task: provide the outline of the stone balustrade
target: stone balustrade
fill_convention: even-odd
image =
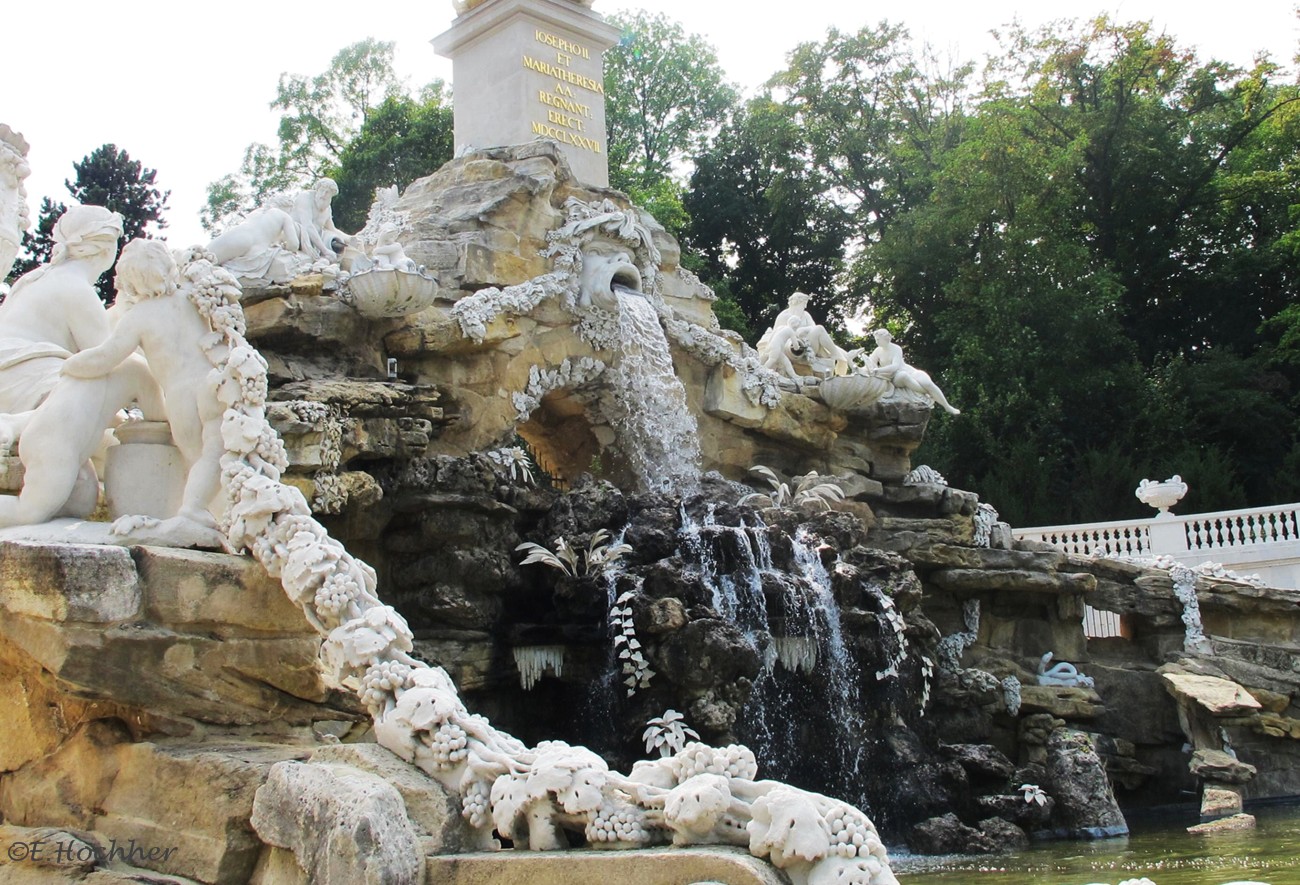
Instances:
[[[1257,574],[1273,586],[1300,588],[1300,502],[1266,507],[1213,512],[1186,516],[1166,515],[1145,519],[1013,529],[1015,539],[1044,542],[1068,553],[1083,555],[1140,556],[1167,555],[1191,567],[1214,561],[1237,573]]]

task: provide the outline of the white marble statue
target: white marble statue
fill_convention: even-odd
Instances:
[[[220,458],[224,450],[221,429],[224,409],[217,398],[217,390],[212,378],[213,363],[206,353],[211,330],[186,291],[179,289],[179,270],[168,248],[161,241],[138,239],[126,244],[116,267],[117,304],[123,312],[108,339],[97,346],[69,357],[63,365],[63,375],[90,380],[107,377],[139,349],[163,392],[166,404],[165,413],[174,441],[183,458],[187,477],[178,518],[215,529],[217,523],[210,511],[220,487]]]
[[[73,206],[62,216],[53,229],[54,246],[49,264],[27,273],[15,283],[9,296],[0,305],[0,414],[21,413],[35,408],[53,389],[66,356],[104,341],[109,332],[109,318],[93,284],[113,264],[122,230],[122,217],[99,206]]]
[[[12,130],[8,125],[0,124],[0,282],[8,276],[21,245],[22,236],[30,224],[24,182],[31,171],[26,159],[29,147],[22,135]]]
[[[1043,685],[1090,688],[1094,686],[1094,680],[1078,671],[1076,666],[1068,662],[1059,662],[1049,668],[1054,656],[1052,651],[1048,651],[1042,657],[1037,668],[1037,680],[1039,685]]]
[[[807,309],[809,297],[806,293],[796,292],[788,298],[788,307],[778,315],[773,325],[760,339],[757,348],[762,364],[767,368],[792,379],[801,378],[793,363],[800,361],[807,363],[819,377],[847,374],[855,354],[844,350],[834,343],[826,329],[817,324]]]
[[[209,242],[205,250],[215,257],[216,262],[241,280],[251,283],[284,283],[306,272],[337,273],[340,255],[355,239],[335,227],[330,203],[339,190],[331,179],[322,178],[310,189],[276,197]]]
[[[888,380],[898,389],[910,391],[930,398],[952,415],[959,415],[960,411],[949,404],[943,393],[926,372],[909,365],[905,361],[901,347],[893,342],[891,334],[886,329],[879,329],[872,333],[877,345],[866,361],[864,369],[866,374]]]
[[[328,177],[317,180],[311,189],[301,191],[294,197],[289,214],[299,228],[300,250],[317,257],[333,260],[351,240],[351,236],[335,227],[332,216],[331,201],[338,193],[338,185]]]
[[[301,244],[298,226],[285,210],[269,206],[257,210],[231,228],[212,239],[206,248],[215,258],[218,264],[247,279],[287,280],[296,274],[300,262]]]

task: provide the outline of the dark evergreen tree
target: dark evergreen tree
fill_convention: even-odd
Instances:
[[[49,260],[53,246],[53,226],[66,209],[65,205],[46,197],[42,199],[36,226],[23,233],[21,245],[22,251],[17,258],[8,281],[11,283],[19,277],[45,263]]]

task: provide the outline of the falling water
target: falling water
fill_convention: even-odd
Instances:
[[[698,484],[700,456],[697,424],[687,405],[685,388],[675,373],[667,341],[653,305],[642,294],[615,285],[620,311],[619,319],[622,355],[611,370],[612,402],[609,418],[619,433],[621,447],[641,485],[645,490],[679,492],[692,490]]]
[[[744,632],[765,661],[738,723],[739,736],[754,749],[767,776],[787,778],[794,772],[812,788],[830,790],[852,801],[863,802],[862,780],[865,773],[864,706],[857,664],[844,643],[839,611],[832,594],[830,576],[819,558],[817,540],[801,529],[794,538],[795,579],[771,582],[785,588],[777,604],[785,619],[773,625],[763,590],[763,574],[775,574],[765,525],[717,526],[710,510],[700,524],[683,512],[681,539],[683,556],[697,563],[718,614]],[[715,545],[723,544],[733,553],[737,565],[729,571],[720,570]],[[809,729],[820,735],[827,753],[810,752]]]

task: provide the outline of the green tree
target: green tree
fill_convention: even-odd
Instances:
[[[396,185],[402,189],[418,178],[431,174],[453,157],[453,128],[452,109],[440,80],[425,89],[420,99],[394,95],[372,110],[356,135],[340,152],[337,164],[324,170],[340,187],[333,203],[334,222],[343,230],[355,231],[364,226],[376,188]]]
[[[404,94],[392,65],[394,44],[368,38],[341,49],[324,72],[312,77],[282,73],[270,108],[281,111],[275,147],[260,143],[248,145],[239,172],[227,175],[209,185],[208,202],[200,220],[209,231],[262,203],[268,195],[306,186],[340,164],[344,150],[359,132],[373,111],[391,97]]]
[[[663,15],[640,12],[611,14],[606,20],[623,30],[622,40],[604,55],[604,76],[611,185],[624,190],[647,186],[659,179],[673,176],[680,164],[692,157],[707,135],[719,126],[738,99],[736,89],[727,83],[713,47],[697,34],[687,35],[681,25]]]
[[[106,143],[74,164],[75,178],[64,182],[73,200],[85,205],[101,205],[123,216],[124,231],[121,246],[135,238],[152,238],[167,226],[163,217],[170,191],[159,191],[156,185],[156,171],[131,158],[128,152]],[[16,273],[23,273],[47,261],[53,246],[52,234],[54,225],[66,209],[64,204],[44,197],[35,230],[24,235],[24,254],[16,264]],[[101,298],[108,304],[114,300],[114,272],[111,268],[98,281],[97,288]]]
[[[24,274],[49,261],[53,247],[53,228],[58,219],[67,210],[64,204],[43,196],[36,225],[22,234],[21,251],[16,259],[8,281],[11,283]]]
[[[826,179],[804,161],[801,135],[788,114],[768,97],[759,97],[738,111],[696,161],[684,207],[690,218],[685,244],[703,256],[702,277],[744,316],[749,331],[760,332],[770,324],[793,291],[805,291],[820,297],[814,309],[824,314],[839,269],[849,231],[849,216],[829,197]]]
[[[906,319],[917,362],[937,369],[962,417],[932,425],[924,454],[960,485],[979,490],[1020,524],[1112,518],[1141,510],[1127,499],[1139,477],[1199,472],[1200,498],[1187,506],[1206,509],[1271,502],[1275,467],[1297,450],[1294,370],[1271,368],[1256,327],[1296,299],[1297,263],[1281,244],[1288,228],[1287,206],[1295,202],[1293,88],[1273,85],[1267,63],[1246,72],[1197,59],[1143,24],[1116,26],[1103,19],[1082,25],[1060,24],[1032,36],[1014,30],[968,118],[958,145],[944,156],[929,199],[898,213],[862,261],[883,282],[878,297],[892,315]]]

